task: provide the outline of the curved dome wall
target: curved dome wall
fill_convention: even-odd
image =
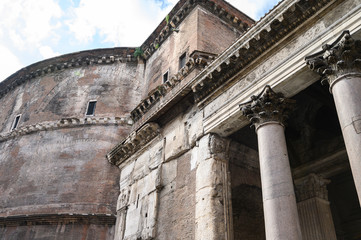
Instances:
[[[37,63],[16,73],[1,83],[2,94],[0,101],[0,236],[19,239],[26,234],[34,234],[51,238],[55,237],[90,236],[100,239],[112,239],[116,210],[116,202],[119,192],[119,170],[105,159],[105,155],[120,139],[129,133],[131,125],[130,112],[140,100],[140,82],[143,72],[143,64],[138,64],[136,60],[131,58],[132,49],[112,49],[113,54],[119,52],[118,56],[110,55],[108,49],[71,54]],[[88,101],[96,101],[94,116],[86,116]],[[11,130],[17,116],[20,116],[16,129]],[[22,228],[23,224],[34,225],[34,228]],[[20,84],[13,85],[22,77]]]

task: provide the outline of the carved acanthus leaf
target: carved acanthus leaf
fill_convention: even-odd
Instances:
[[[344,31],[338,39],[333,43],[324,45],[322,51],[312,55],[305,58],[306,62],[310,69],[314,71],[323,76],[325,81],[326,79],[330,85],[331,85],[334,80],[341,76],[345,74],[354,72],[359,73],[361,72],[361,41],[353,39],[348,31]]]
[[[292,108],[295,102],[295,100],[284,98],[282,93],[277,93],[273,91],[269,85],[266,85],[262,92],[257,96],[252,96],[251,98],[252,100],[244,104],[240,104],[240,108],[243,115],[247,117],[251,122],[253,126],[257,128],[264,123],[274,121],[285,125],[285,121],[288,117],[288,114]]]

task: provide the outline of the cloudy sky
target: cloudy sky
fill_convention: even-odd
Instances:
[[[4,79],[21,68],[41,60],[63,54],[89,49],[115,47],[139,47],[167,14],[178,0],[1,0],[0,9],[0,82]],[[254,19],[257,20],[276,4],[279,0],[229,0],[227,1]]]

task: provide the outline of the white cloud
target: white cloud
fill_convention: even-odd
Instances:
[[[43,58],[50,58],[60,55],[60,53],[56,52],[54,52],[52,48],[49,46],[41,46],[39,49],[39,51]]]
[[[135,47],[143,43],[146,39],[176,4],[179,0],[81,0],[78,6],[71,0],[0,0],[0,54],[4,62],[0,74],[1,79],[18,70],[22,65],[19,60],[26,64],[30,64],[45,58],[49,58],[62,54],[66,51],[77,51],[81,48],[91,48],[102,47],[111,45]],[[227,0],[233,5],[254,19],[259,19],[272,5],[276,4],[278,0]],[[76,40],[78,44],[72,44]]]
[[[101,1],[97,0],[82,0],[79,5],[79,7],[73,9],[73,13],[74,19],[69,20],[67,23],[71,31],[75,36],[77,40],[86,43],[93,40],[94,36],[98,33],[102,37],[104,42],[110,42],[117,46],[136,46],[141,44],[150,34],[170,10],[171,5],[165,9],[161,10],[161,3],[147,0],[105,0]]]
[[[39,45],[44,40],[56,32],[53,32],[60,26],[58,20],[62,15],[62,11],[59,5],[53,0],[2,0],[0,7],[0,27],[2,30],[2,35],[8,34],[9,37],[18,48],[35,47]]]
[[[276,5],[279,0],[227,0],[230,4],[237,8],[241,11],[248,15],[250,17],[256,20],[263,16],[266,11],[268,11],[268,9],[274,5]]]
[[[162,1],[138,0],[105,0],[101,1],[97,0],[81,0],[79,6],[72,9],[72,18],[67,21],[67,25],[77,41],[85,44],[93,41],[97,35],[105,42],[111,43],[115,46],[138,46],[146,39],[171,9],[179,1],[175,0],[167,0],[165,5],[169,5],[165,9],[161,9]],[[258,19],[262,16],[269,6],[278,2],[277,0],[227,0],[233,5],[254,19]]]
[[[4,46],[0,45],[0,57],[1,55],[0,62],[0,67],[1,65],[0,72],[0,82],[10,75],[19,70],[23,67],[23,66],[17,57],[9,50]]]

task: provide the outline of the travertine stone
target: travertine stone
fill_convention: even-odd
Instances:
[[[289,104],[294,102],[284,98],[281,94],[273,92],[270,86],[266,86],[260,95],[251,97],[253,101],[240,105],[243,115],[246,115],[255,126],[257,130],[262,188],[266,236],[267,240],[297,240],[302,239],[298,216],[295,196],[289,162],[283,124],[285,118],[285,114],[289,109]]]
[[[302,231],[303,240],[336,240],[336,234],[333,222],[332,215],[328,198],[327,185],[330,181],[314,174],[310,174],[307,178],[300,182],[296,184],[296,190],[299,203],[297,203],[300,220],[300,223]]]
[[[361,166],[361,106],[361,41],[353,39],[348,31],[345,31],[335,42],[330,45],[325,45],[323,51],[310,56],[306,57],[306,61],[312,70],[317,72],[327,80],[330,85],[330,90],[333,95],[346,147],[359,199],[361,201],[361,176],[360,172]]]
[[[125,229],[126,223],[126,218],[128,206],[129,196],[129,190],[127,186],[120,191],[120,196],[119,194],[117,205],[117,219],[115,229],[115,233],[114,240],[122,240],[124,236]]]
[[[227,228],[226,220],[230,217],[225,215],[229,212],[225,208],[226,202],[230,202],[225,194],[228,193],[227,174],[226,159],[217,157],[222,151],[226,150],[228,142],[226,140],[213,135],[208,134],[201,139],[200,142],[198,151],[205,152],[205,154],[199,154],[197,159],[198,165],[196,171],[196,207],[195,222],[196,226],[195,233],[195,239],[200,240],[207,240],[230,239]]]
[[[169,161],[179,156],[189,149],[189,145],[188,141],[187,132],[185,127],[185,123],[183,122],[183,118],[178,117],[164,129],[163,135],[166,140],[165,147],[165,161]]]
[[[122,163],[133,154],[148,143],[153,139],[159,134],[159,127],[157,123],[148,123],[138,130],[139,131],[134,132],[110,151],[106,156],[108,161],[118,166]]]

